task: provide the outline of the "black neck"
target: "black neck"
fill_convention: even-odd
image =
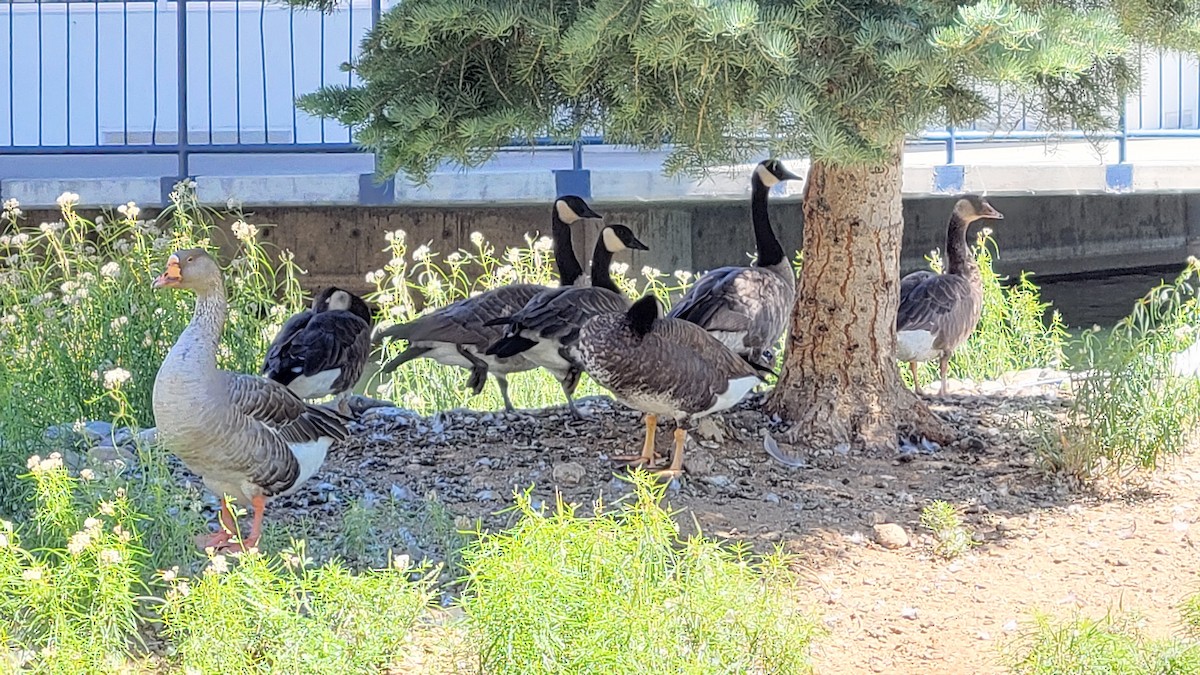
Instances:
[[[606,288],[620,294],[620,290],[612,279],[610,270],[613,254],[605,247],[603,230],[597,241],[592,259],[590,274],[592,287]]]
[[[979,272],[976,261],[967,243],[967,236],[968,224],[957,214],[953,214],[948,225],[946,243],[948,270],[949,274],[966,275]]]
[[[752,196],[751,201],[752,217],[757,249],[757,259],[755,264],[760,267],[768,267],[776,265],[785,259],[783,248],[776,237],[770,222],[767,205],[769,189],[762,181],[756,171],[752,177]]]
[[[552,218],[552,236],[555,259],[561,286],[572,286],[583,274],[583,269],[575,253],[573,248],[571,227],[560,219],[556,211]]]

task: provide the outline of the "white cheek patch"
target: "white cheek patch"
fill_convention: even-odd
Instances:
[[[559,200],[555,202],[555,207],[558,216],[564,223],[571,224],[580,220],[580,216],[563,200]]]
[[[336,291],[330,298],[328,302],[328,309],[335,311],[347,311],[350,306],[350,299],[349,294],[344,291]]]
[[[755,171],[762,183],[768,188],[772,187],[781,181],[764,166],[766,165],[759,164]]]
[[[605,247],[608,251],[615,253],[625,250],[627,247],[613,229],[607,227],[602,234]]]

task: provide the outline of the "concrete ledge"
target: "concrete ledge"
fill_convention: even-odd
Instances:
[[[406,180],[396,180],[394,198],[397,205],[415,206],[515,204],[548,204],[556,198],[556,181],[553,173],[548,170],[525,172],[512,171],[492,172],[479,170],[459,173],[435,173],[426,185],[418,185]]]
[[[80,196],[79,206],[85,208],[108,207],[133,201],[141,205],[155,205],[160,203],[160,181],[156,178],[94,178],[77,180],[39,179],[14,179],[0,181],[0,199],[16,198],[25,210],[40,208],[57,208],[57,198],[65,192],[73,192]]]
[[[342,174],[331,175],[283,176],[266,175],[260,176],[197,176],[197,195],[201,202],[213,204],[224,204],[231,198],[248,205],[261,206],[324,206],[355,205],[359,203],[360,182],[358,175]]]

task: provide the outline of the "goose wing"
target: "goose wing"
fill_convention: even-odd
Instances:
[[[296,374],[292,369],[298,365],[291,359],[290,348],[294,340],[306,327],[316,314],[310,309],[306,309],[290,317],[285,323],[269,347],[261,371],[264,376],[274,379],[284,378],[284,384],[295,378]]]
[[[733,342],[726,345],[739,350],[744,346],[759,350],[772,348],[785,328],[794,300],[794,288],[776,273],[765,268],[751,267],[728,267],[718,269],[704,276],[666,316],[672,318],[686,320],[712,333],[730,333],[742,336],[742,343]]]
[[[483,293],[477,296],[460,300],[406,323],[390,327],[379,332],[377,338],[388,337],[416,342],[434,341],[482,347],[500,338],[504,332],[504,326],[486,326],[489,321],[515,314],[538,294],[548,289],[543,286],[532,284],[514,284]]]
[[[311,376],[321,372],[338,368],[346,368],[365,361],[370,347],[370,325],[360,317],[348,311],[333,310],[317,314],[301,332],[297,333],[286,350],[286,363],[301,370],[298,374]]]
[[[897,316],[896,331],[927,331],[934,335],[935,345],[940,348],[947,344],[953,345],[966,338],[974,328],[978,318],[970,282],[961,276],[945,274],[931,274],[911,285],[901,300]]]
[[[247,374],[228,374],[228,399],[230,410],[230,436],[235,436],[243,449],[239,456],[230,458],[239,470],[269,495],[281,493],[294,486],[302,468],[291,446],[327,441],[331,442],[344,440],[349,436],[343,418],[332,410],[306,403],[278,382]]]
[[[629,299],[623,295],[601,287],[568,287],[551,289],[547,292],[538,295],[513,316],[511,332],[532,339],[543,339],[554,338],[569,342],[577,335],[580,328],[587,320],[600,314],[626,311],[631,304]]]

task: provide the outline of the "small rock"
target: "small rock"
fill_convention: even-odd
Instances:
[[[122,471],[131,467],[135,464],[135,456],[126,449],[109,445],[95,447],[87,452],[87,464],[93,467],[116,471]]]
[[[901,617],[906,619],[913,620],[917,618],[918,613],[916,608],[910,607],[904,607],[901,611]]]
[[[418,498],[408,487],[395,484],[393,484],[390,489],[390,494],[393,499],[399,501],[414,501]]]
[[[156,426],[139,431],[136,437],[136,444],[145,447],[152,446],[157,443],[157,431]]]
[[[586,470],[581,464],[574,462],[564,462],[553,465],[552,472],[552,477],[555,482],[563,486],[572,487],[581,483],[586,474]]]
[[[498,499],[498,496],[496,492],[492,490],[485,490],[477,493],[475,496],[478,501],[494,501]]]
[[[725,433],[721,426],[711,417],[703,417],[697,425],[696,433],[702,438],[720,443],[725,441]]]
[[[764,500],[770,503],[777,504],[781,502],[780,496],[772,492],[768,492],[764,497]]]
[[[909,545],[909,539],[908,535],[902,526],[894,523],[881,523],[873,526],[874,537],[877,543],[887,549],[898,549]]]
[[[727,476],[720,474],[717,475],[707,476],[702,480],[707,483],[715,487],[722,488],[730,486],[732,484],[732,480]]]

